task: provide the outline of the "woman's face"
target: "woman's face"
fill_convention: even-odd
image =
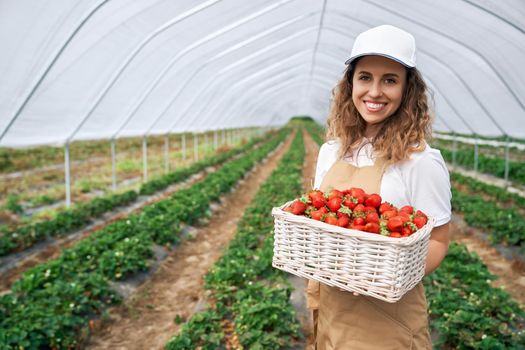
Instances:
[[[382,56],[364,56],[357,62],[352,80],[353,84],[352,97],[353,102],[360,114],[367,123],[367,136],[373,136],[383,121],[390,116],[397,110],[401,103],[406,82],[406,70],[403,65],[395,61]]]

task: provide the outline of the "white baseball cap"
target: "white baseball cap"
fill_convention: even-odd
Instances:
[[[386,57],[394,60],[410,68],[416,66],[416,49],[415,38],[409,33],[401,29],[391,25],[381,25],[365,31],[359,34],[355,40],[351,53],[351,57],[344,63],[348,65],[356,58],[367,55],[377,55]]]

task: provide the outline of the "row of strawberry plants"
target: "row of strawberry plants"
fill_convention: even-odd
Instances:
[[[120,302],[120,297],[110,286],[111,281],[121,280],[141,270],[147,270],[153,256],[153,245],[174,243],[179,240],[181,223],[191,224],[210,213],[210,203],[219,199],[220,195],[228,191],[254,166],[281,143],[289,131],[283,129],[278,135],[255,150],[238,159],[225,163],[223,167],[189,188],[177,191],[169,198],[147,206],[142,211],[110,224],[61,254],[58,258],[44,263],[27,271],[11,288],[11,293],[0,297],[0,349],[39,348],[74,348],[80,346],[89,334],[88,320],[101,314],[109,305]]]
[[[179,334],[171,339],[166,346],[166,350],[199,349],[214,349],[223,348],[227,338],[222,324],[229,321],[234,323],[234,331],[241,346],[248,349],[278,349],[290,346],[299,335],[299,324],[295,317],[295,312],[288,300],[292,290],[284,274],[272,268],[273,242],[272,230],[273,226],[273,219],[270,213],[273,206],[279,205],[299,195],[302,190],[301,181],[304,152],[302,133],[298,132],[292,143],[291,147],[276,169],[261,187],[250,206],[246,210],[238,225],[236,234],[225,253],[205,277],[205,286],[214,301],[214,305],[195,315],[182,328]]]
[[[71,209],[60,212],[54,219],[32,223],[10,229],[5,226],[0,234],[0,256],[6,255],[10,253],[24,250],[49,237],[58,237],[67,235],[74,231],[85,227],[104,214],[118,207],[127,205],[135,201],[139,195],[149,195],[164,189],[173,184],[180,182],[210,166],[221,164],[232,157],[254,147],[262,139],[258,138],[245,145],[195,163],[188,167],[182,168],[163,176],[144,183],[138,192],[132,190],[121,194],[115,194],[102,198],[96,198],[87,203],[80,204]]]
[[[525,254],[525,218],[516,210],[512,208],[501,208],[493,201],[488,201],[478,194],[468,194],[460,191],[452,187],[452,206],[453,210],[462,213],[467,224],[473,227],[485,229],[489,231],[489,238],[492,243],[503,243],[507,245],[516,246],[520,247],[521,252]]]
[[[318,124],[314,122],[304,122],[304,126],[310,135],[318,145],[322,145],[324,143],[322,135],[324,132],[323,128]]]
[[[424,279],[425,290],[429,303],[430,327],[439,334],[439,338],[434,345],[435,348],[460,349],[525,349],[525,313],[513,299],[509,293],[500,288],[492,287],[490,282],[498,278],[491,274],[477,255],[468,251],[464,245],[451,242],[448,254],[438,269]]]
[[[489,197],[493,200],[510,205],[516,206],[520,208],[525,209],[525,197],[523,197],[518,194],[510,192],[503,188],[480,181],[468,176],[455,172],[451,172],[450,174],[453,184],[458,184],[465,185],[470,193],[481,193]]]
[[[505,159],[495,156],[485,156],[479,153],[478,158],[478,171],[482,173],[490,174],[503,179],[505,175]],[[510,181],[514,181],[522,185],[525,185],[525,162],[509,161],[509,170],[508,177]],[[474,150],[470,149],[461,149],[456,151],[456,164],[467,167],[474,167]],[[453,151],[443,147],[439,147],[442,155],[445,160],[451,163],[453,162]]]

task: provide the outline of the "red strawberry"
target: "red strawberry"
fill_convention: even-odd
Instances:
[[[387,226],[390,231],[395,232],[401,232],[401,230],[404,224],[404,220],[402,217],[398,216],[391,217],[393,218],[388,219]]]
[[[401,233],[397,232],[392,232],[390,235],[390,237],[399,238],[401,238]]]
[[[325,215],[325,213],[323,211],[319,210],[314,210],[316,211],[312,211],[311,214],[312,219],[320,221],[323,221],[323,215]]]
[[[407,237],[412,234],[412,231],[410,227],[408,226],[406,226],[402,228],[401,233],[402,237]]]
[[[326,204],[326,200],[324,196],[323,192],[316,190],[315,191],[311,191],[308,195],[311,201],[312,201],[312,205],[316,207],[316,208],[320,208]]]
[[[348,216],[340,216],[337,221],[337,225],[341,227],[347,228],[348,227],[350,223],[350,218],[349,220]]]
[[[372,194],[368,196],[365,201],[365,205],[368,206],[376,208],[379,208],[381,204],[382,198],[377,194]]]
[[[331,197],[333,198],[329,199],[327,205],[331,212],[337,212],[341,207],[342,202],[342,198],[338,197]]]
[[[330,200],[334,198],[343,198],[343,193],[340,191],[336,189],[331,189],[333,190],[329,193],[328,200]]]
[[[365,211],[365,206],[362,204],[357,204],[353,210],[354,213],[364,213]]]
[[[366,221],[364,217],[360,216],[356,217],[355,217],[352,223],[354,225],[364,226],[366,223]]]
[[[296,215],[302,215],[305,211],[307,208],[307,206],[305,202],[299,199],[299,200],[294,201],[292,204],[292,213]]]
[[[367,226],[363,225],[357,225],[351,224],[349,228],[352,229],[361,231],[365,231],[365,227]]]
[[[379,223],[379,215],[375,212],[369,212],[366,216],[366,222],[371,223]]]
[[[350,209],[353,210],[358,203],[357,204],[357,199],[354,198],[349,195],[345,195],[343,198],[343,204]]]
[[[410,214],[405,211],[399,211],[398,214],[398,216],[401,216],[406,219],[406,221],[412,220],[411,219]]]
[[[379,213],[382,214],[386,211],[389,211],[395,208],[391,205],[391,204],[387,202],[383,202],[379,207]]]
[[[360,188],[355,188],[355,187],[350,189],[350,195],[353,197],[357,199],[362,198],[362,201],[359,201],[359,203],[363,203],[366,194],[364,190]]]
[[[420,216],[416,216],[413,220],[413,222],[418,229],[420,229],[425,225],[427,221],[426,217]]]
[[[423,217],[428,220],[428,219],[427,215],[422,212],[423,211],[417,210],[415,216],[419,216]]]
[[[386,219],[389,219],[397,215],[398,214],[396,209],[391,209],[393,210],[390,210],[383,212],[381,216]]]
[[[338,221],[338,220],[337,216],[333,213],[327,213],[324,220],[325,223],[333,225],[337,225]]]
[[[406,205],[399,209],[399,212],[405,212],[410,215],[412,215],[414,211],[413,207],[409,205]]]
[[[376,212],[377,212],[376,209],[376,208],[369,206],[365,206],[364,211],[365,213]]]
[[[374,222],[368,222],[365,226],[365,231],[368,232],[373,233],[377,233],[377,235],[380,231],[380,227],[378,223]]]

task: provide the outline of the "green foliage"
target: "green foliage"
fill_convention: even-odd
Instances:
[[[20,344],[28,348],[78,348],[82,338],[90,332],[86,326],[90,318],[102,314],[108,305],[119,302],[119,297],[109,286],[109,281],[124,279],[139,271],[147,269],[153,256],[153,243],[162,244],[175,241],[180,233],[180,222],[189,222],[197,219],[196,215],[207,209],[212,198],[217,198],[218,191],[227,192],[251,168],[279,144],[286,134],[281,133],[262,146],[240,158],[227,163],[220,169],[189,189],[177,192],[169,198],[146,207],[143,211],[112,223],[97,231],[71,248],[65,249],[58,258],[46,262],[26,271],[13,285],[10,294],[0,297],[0,349],[17,349]],[[75,221],[75,217],[64,217],[64,221]],[[178,212],[181,207],[191,209]],[[226,186],[222,182],[230,184]]]
[[[447,256],[438,269],[424,279],[427,298],[429,302],[430,322],[431,327],[439,332],[440,336],[439,342],[433,345],[439,348],[470,349],[525,349],[525,313],[506,291],[491,286],[490,282],[497,277],[490,274],[477,255],[468,252],[465,246],[452,242]]]
[[[7,198],[5,206],[8,210],[15,214],[19,214],[23,213],[23,208],[19,203],[19,197],[15,195],[8,195]]]
[[[470,195],[459,191],[453,187],[452,192],[452,209],[464,214],[464,220],[471,226],[489,230],[490,238],[493,243],[503,243],[521,247],[521,251],[525,253],[525,219],[519,212],[512,208],[501,208],[493,201],[488,201],[478,195]]]
[[[181,336],[175,337],[169,340],[165,347],[166,350],[181,350],[198,349],[207,350],[226,349],[222,345],[224,341],[225,334],[222,330],[221,322],[224,316],[213,309],[209,309],[196,314],[182,327]]]

